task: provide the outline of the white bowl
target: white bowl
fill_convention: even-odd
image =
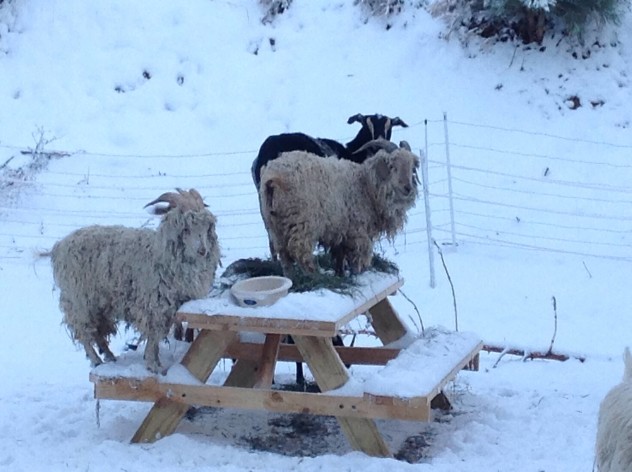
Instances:
[[[231,292],[241,306],[246,307],[268,306],[273,304],[279,299],[287,294],[292,285],[292,281],[286,277],[276,276],[262,276],[260,277],[255,277],[236,282],[231,288]]]

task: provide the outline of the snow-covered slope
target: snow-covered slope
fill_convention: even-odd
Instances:
[[[256,0],[165,2],[37,0],[0,4],[0,305],[3,323],[0,344],[0,470],[173,470],[184,466],[205,470],[337,470],[552,471],[590,470],[598,404],[605,393],[621,377],[623,347],[630,343],[632,194],[630,79],[632,55],[632,18],[626,16],[620,28],[594,33],[576,55],[561,38],[546,38],[545,50],[508,43],[492,45],[472,38],[466,48],[455,38],[441,39],[446,26],[423,9],[409,6],[392,19],[368,17],[361,5],[333,0],[297,0],[270,24],[260,23],[264,13]],[[432,229],[454,286],[455,300],[439,254],[433,246],[436,288],[430,288],[427,222],[422,199],[411,213],[405,233],[392,244],[382,243],[383,252],[398,264],[405,279],[404,294],[415,304],[426,326],[454,327],[454,305],[461,330],[477,332],[488,344],[546,351],[557,327],[554,350],[571,355],[569,362],[537,361],[523,363],[515,357],[483,354],[480,373],[462,372],[452,390],[456,411],[433,424],[381,424],[395,450],[407,436],[423,435],[428,444],[420,464],[370,458],[350,451],[338,430],[323,431],[326,454],[310,459],[253,451],[244,437],[275,434],[265,415],[226,411],[183,422],[175,435],[141,447],[127,443],[150,406],[123,402],[101,402],[98,427],[87,361],[64,331],[48,262],[34,257],[73,229],[90,224],[156,225],[141,206],[173,187],[198,188],[217,217],[224,267],[237,258],[266,256],[267,243],[249,167],[265,136],[295,130],[348,142],[358,126],[345,124],[348,117],[359,112],[399,116],[411,126],[394,130],[393,140],[407,139],[415,149],[428,151]],[[416,330],[418,312],[404,296],[392,298],[402,317]],[[445,143],[450,156],[456,247],[447,244],[452,240]],[[112,341],[116,352],[121,352],[127,332]],[[278,375],[292,375],[292,365],[281,365]],[[573,110],[575,96],[583,106]]]

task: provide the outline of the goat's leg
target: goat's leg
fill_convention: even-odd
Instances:
[[[144,355],[144,359],[147,367],[151,372],[156,373],[162,373],[161,370],[162,367],[159,360],[159,338],[154,335],[148,335],[147,342],[145,348]]]
[[[294,264],[292,259],[287,251],[283,249],[278,252],[279,258],[282,270],[284,276],[292,279],[294,274]]]
[[[332,338],[332,342],[333,346],[344,347],[345,345],[343,339],[341,335],[338,334]],[[344,364],[347,369],[351,367],[351,364]],[[352,341],[351,345],[353,348],[354,341]]]
[[[303,365],[301,362],[297,362],[296,365],[296,384],[300,386],[304,386],[305,385],[305,381],[303,369]]]
[[[269,237],[269,248],[271,256],[271,260],[275,262],[277,261],[277,253],[275,249],[273,241]]]
[[[94,349],[92,345],[92,341],[84,339],[79,339],[79,341],[83,346],[87,356],[90,361],[92,366],[95,367],[103,363],[103,362]]]
[[[345,251],[345,248],[341,245],[330,248],[330,252],[333,262],[335,274],[340,277],[344,276]]]
[[[177,320],[174,324],[174,338],[179,341],[182,341],[184,338],[184,328],[182,322],[178,321]]]
[[[369,238],[365,236],[358,236],[355,240],[355,244],[348,257],[349,264],[351,273],[355,275],[363,272],[370,267],[373,255],[373,241]]]
[[[111,351],[107,341],[108,337],[116,333],[116,323],[105,315],[101,315],[99,319],[97,332],[93,336],[100,354],[103,355],[106,362],[112,362],[116,361],[116,357]]]
[[[97,346],[101,354],[103,355],[106,362],[116,362],[116,356],[112,353],[106,340],[102,337],[98,337],[96,341]]]
[[[280,253],[284,251],[286,259],[296,262],[300,269],[305,273],[312,273],[316,272],[316,266],[313,253],[317,242],[310,236],[315,232],[310,229],[309,223],[304,222],[298,222],[286,229],[284,237],[285,244],[284,247],[277,247]],[[283,258],[281,260],[283,264]]]

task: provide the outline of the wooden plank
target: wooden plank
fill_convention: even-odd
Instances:
[[[387,344],[398,340],[404,336],[408,332],[406,327],[397,314],[388,299],[384,298],[376,304],[368,309],[371,316],[371,321],[372,325],[383,344]]]
[[[159,383],[149,379],[132,382],[127,379],[120,378],[116,379],[101,379],[97,381],[97,390],[101,399],[135,400],[140,401],[154,401],[165,395],[171,400],[193,405],[251,409],[263,409],[276,412],[287,412],[339,416],[385,418],[408,420],[422,420],[421,414],[410,409],[410,405],[402,402],[400,409],[392,402],[383,402],[371,403],[360,397],[326,395],[314,393],[228,387]]]
[[[228,345],[232,343],[236,337],[236,333],[228,332],[204,330],[200,332],[183,358],[181,364],[188,369],[190,373],[200,381],[205,383],[212,371],[220,360]]]
[[[363,399],[375,409],[378,411],[385,409],[390,413],[389,419],[395,419],[406,420],[406,417],[399,416],[399,412],[408,412],[411,420],[420,421],[429,421],[432,417],[431,408],[429,399],[422,397],[404,398],[400,397],[372,395],[364,393]],[[370,416],[373,418],[383,418],[380,416]]]
[[[294,341],[304,360],[308,365],[318,385],[323,392],[339,388],[348,381],[349,376],[344,364],[334,349],[331,338],[324,338],[312,336],[293,336]]]
[[[382,301],[387,300],[388,296],[393,294],[404,284],[404,279],[400,278],[394,283],[382,291],[376,294],[351,312],[336,322],[336,333],[343,327],[360,314],[370,310]],[[394,310],[392,314],[395,314]]]
[[[281,334],[267,334],[263,347],[262,352],[258,375],[254,387],[257,388],[270,388],[274,379],[274,374],[281,338]]]
[[[399,354],[400,349],[381,347],[353,347],[333,346],[345,365],[349,364],[354,365],[384,365],[389,361],[395,358]],[[227,349],[224,357],[233,359],[256,360],[261,359],[262,353],[263,345],[259,343],[252,343],[234,342]],[[295,345],[281,343],[278,354],[277,360],[291,362],[303,362],[303,358],[298,349]]]
[[[235,337],[237,333],[202,331],[194,341],[182,360],[181,364],[188,369],[190,373],[202,383],[206,382],[210,374],[221,358],[224,351]],[[160,398],[154,405],[131,440],[134,443],[140,443],[152,442],[173,432],[188,409],[188,405],[172,401],[168,398]]]
[[[207,315],[195,313],[178,312],[176,316],[177,320],[187,322],[189,327],[205,330],[216,330],[245,331],[277,334],[304,335],[314,335],[326,337],[332,337],[336,335],[337,331],[337,324],[332,321],[302,320],[294,319],[246,317],[235,315],[225,315],[219,314],[211,315]]]
[[[331,338],[325,338],[293,336],[295,343],[309,367],[317,383],[322,391],[334,390],[348,382],[349,376],[344,364],[333,347]],[[381,457],[392,457],[392,456],[374,421],[367,418],[350,418],[338,417],[339,422],[352,448],[363,451],[366,455]]]
[[[438,395],[448,382],[455,378],[459,371],[464,369],[467,365],[471,363],[474,358],[478,355],[483,346],[482,341],[472,349],[468,355],[467,355],[448,372],[444,375],[440,382],[430,391],[425,393],[425,397],[432,401],[433,398]]]
[[[420,391],[418,396],[410,397],[403,397],[403,401],[411,401],[415,402],[415,407],[421,408],[420,402],[426,402],[429,407],[433,399],[442,394],[442,390],[448,382],[455,378],[460,370],[467,368],[478,355],[483,346],[483,342],[480,342],[456,364],[442,376],[440,380],[428,391],[422,392]],[[365,393],[365,398],[369,401],[376,402],[395,397],[377,395]],[[411,366],[410,375],[417,375],[418,378],[420,373],[415,373],[414,366]],[[428,419],[432,419],[430,413]],[[428,364],[424,365],[427,369]]]
[[[224,386],[233,387],[253,388],[257,380],[257,374],[259,370],[259,364],[257,360],[242,359],[238,359],[233,366],[230,373],[225,381]]]
[[[355,418],[393,419],[415,421],[427,421],[427,400],[423,399],[408,402],[395,398],[384,398],[370,399],[363,397],[315,393],[218,386],[176,384],[157,382],[152,378],[143,379],[115,378],[94,378],[96,397],[100,399],[146,401],[151,402],[158,401],[162,398],[167,398],[171,401],[181,403],[187,407],[192,405],[245,409],[250,410],[265,410],[280,413],[296,413]]]
[[[400,278],[385,289],[372,295],[348,313],[333,321],[319,320],[308,320],[297,318],[289,318],[277,317],[271,318],[225,314],[216,314],[210,315],[180,311],[176,315],[177,321],[188,323],[188,327],[193,328],[214,330],[246,331],[279,334],[332,337],[336,335],[340,328],[360,314],[365,312],[403,285],[404,280]]]

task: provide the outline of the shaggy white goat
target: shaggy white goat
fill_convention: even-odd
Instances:
[[[211,288],[220,256],[215,228],[217,219],[207,210],[200,194],[194,188],[187,192],[178,189],[178,193],[167,192],[148,204],[167,203],[167,207],[155,208],[154,213],[164,215],[157,230],[129,228],[121,226],[92,226],[76,230],[55,244],[51,252],[54,280],[60,290],[60,307],[64,314],[64,322],[68,327],[73,339],[82,344],[93,366],[102,362],[92,346],[94,342],[107,361],[115,361],[115,356],[108,347],[107,337],[116,333],[118,321],[124,321],[140,332],[147,341],[144,356],[148,370],[160,372],[159,342],[168,334],[179,306],[189,300],[206,296]]]
[[[406,222],[406,212],[415,205],[418,181],[416,170],[419,165],[419,158],[411,153],[408,146],[400,148],[390,142],[382,140],[369,143],[382,148],[361,164],[334,158],[325,158],[301,151],[285,153],[265,166],[262,171],[260,194],[261,212],[274,249],[278,253],[285,275],[291,278],[295,262],[303,272],[313,273],[316,269],[313,252],[317,244],[330,250],[335,260],[337,274],[343,275],[345,261],[352,273],[360,273],[369,267],[372,259],[374,242],[381,237],[393,238]]]
[[[598,472],[632,472],[632,356],[628,347],[624,353],[624,374],[622,382],[610,390],[601,403],[599,411],[598,426],[596,442],[596,464]]]

